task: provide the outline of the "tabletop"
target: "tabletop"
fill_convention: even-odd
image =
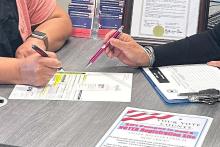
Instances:
[[[123,102],[88,102],[66,101],[29,100],[9,100],[7,104],[0,108],[0,143],[18,146],[31,147],[52,147],[56,146],[63,147],[94,147],[97,143],[111,126],[127,106],[138,108],[170,112],[188,114],[207,116],[214,118],[211,126],[203,144],[203,147],[215,147],[220,146],[219,138],[220,134],[220,115],[218,114],[220,111],[220,104],[211,105],[199,104],[167,104],[158,96],[141,72],[140,69],[127,67],[121,63],[116,59],[110,59],[103,55],[99,58],[95,64],[86,69],[85,66],[90,58],[102,44],[100,40],[77,38],[70,38],[69,40],[63,48],[57,52],[59,58],[62,62],[65,70],[74,71],[112,72],[124,72],[133,73],[132,97],[131,102],[127,103]],[[0,85],[0,96],[8,97],[13,89],[14,85]]]

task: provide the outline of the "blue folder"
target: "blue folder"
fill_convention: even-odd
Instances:
[[[174,104],[177,103],[187,103],[190,101],[186,99],[177,99],[169,100],[161,91],[156,85],[153,81],[144,70],[145,69],[141,68],[141,71],[145,77],[149,82],[154,89],[163,101],[165,101],[165,102]]]

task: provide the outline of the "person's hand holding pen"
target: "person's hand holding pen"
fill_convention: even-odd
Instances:
[[[35,53],[25,58],[19,58],[19,66],[18,66],[20,73],[19,78],[17,83],[30,85],[39,86],[45,86],[61,66],[61,63],[57,58],[56,54],[52,52],[45,52],[47,56],[48,57],[44,56],[38,52],[34,51]]]
[[[145,66],[149,64],[149,57],[144,50],[143,47],[136,43],[134,39],[130,36],[128,34],[122,33],[118,39],[110,37],[112,36],[112,34],[117,30],[113,30],[106,34],[104,41],[107,42],[109,39],[110,45],[107,49],[106,47],[106,53],[109,58],[117,57],[121,62],[129,66]]]
[[[104,43],[100,49],[92,56],[87,64],[87,68],[95,62],[98,58],[106,49],[107,48],[108,48],[110,44],[109,39],[105,42]],[[125,26],[121,26],[120,28],[113,33],[112,32],[111,36],[108,37],[110,38],[119,38],[119,37],[121,34],[124,27]]]

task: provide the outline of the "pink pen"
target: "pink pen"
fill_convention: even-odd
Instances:
[[[110,42],[109,40],[104,44],[103,45],[90,59],[86,67],[88,68],[90,66],[94,63],[101,54],[105,51],[108,46],[109,48]],[[124,27],[125,26],[121,26],[110,38],[119,38],[120,34],[121,34]]]

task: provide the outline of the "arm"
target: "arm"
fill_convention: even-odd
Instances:
[[[174,65],[181,64],[189,64],[206,63],[213,60],[220,60],[220,24],[218,24],[213,30],[194,35],[178,41],[155,47],[154,46],[155,59],[154,66]]]
[[[48,19],[39,25],[37,27],[35,30],[46,33],[48,37],[49,46],[48,51],[55,51],[59,49],[65,42],[71,34],[72,30],[72,25],[69,16],[58,6],[57,5],[54,11]]]
[[[13,58],[0,57],[0,83],[3,84],[12,84],[19,83],[21,82],[19,73],[18,70],[19,72],[19,59]]]
[[[220,60],[220,23],[212,31],[208,31],[188,37],[184,39],[163,45],[154,47],[155,61],[153,65],[154,66],[176,65],[179,64],[188,64],[205,63],[209,62],[208,64],[214,66],[220,66],[220,61],[211,62],[208,61]],[[144,52],[142,47],[135,42],[131,37],[125,34],[122,34],[119,39],[115,39],[111,38],[110,41],[111,45],[116,48],[112,49],[107,48],[106,53],[110,58],[116,57],[122,62],[130,66],[145,66],[149,65],[149,55],[145,52]],[[105,42],[109,39],[111,35],[114,31],[111,31],[106,35]]]
[[[59,6],[55,6],[55,9],[53,9],[52,13],[44,20],[41,23],[34,26],[36,31],[40,31],[46,33],[48,38],[49,46],[48,51],[56,51],[65,43],[66,39],[70,36],[72,29],[72,27],[71,22],[69,17]],[[20,46],[19,46],[16,52],[16,57],[19,58],[26,57],[34,53],[34,52],[31,48],[32,44],[34,44],[38,46],[43,49],[45,49],[45,45],[43,41],[36,38],[30,37]],[[37,12],[35,11],[31,13],[35,16],[34,18],[41,14],[40,12],[44,10],[41,9],[43,9],[41,6]],[[40,23],[35,21],[34,21],[33,23]]]

